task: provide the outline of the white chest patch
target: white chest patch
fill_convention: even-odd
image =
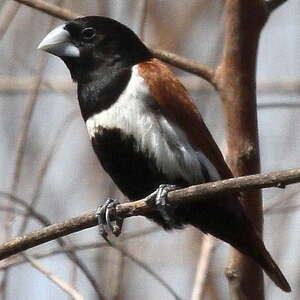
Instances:
[[[132,135],[137,142],[138,149],[152,157],[156,163],[159,170],[173,179],[181,177],[191,184],[199,183],[203,181],[203,168],[206,168],[211,178],[217,180],[219,176],[216,170],[202,152],[195,151],[188,141],[184,132],[159,113],[155,113],[151,110],[150,106],[153,102],[147,86],[143,78],[139,75],[137,66],[132,67],[132,76],[126,88],[115,103],[108,109],[91,117],[86,121],[86,125],[90,138],[94,137],[98,127],[109,128],[118,128],[128,135]]]

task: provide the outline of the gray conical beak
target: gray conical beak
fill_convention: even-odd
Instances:
[[[71,42],[71,37],[69,33],[65,28],[64,30],[65,24],[64,24],[57,27],[47,34],[45,38],[42,40],[38,46],[38,49],[40,49],[60,57],[78,57],[80,56],[80,52],[78,48]]]

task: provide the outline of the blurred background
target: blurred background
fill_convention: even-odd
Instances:
[[[0,212],[0,242],[44,226],[33,216],[26,213],[26,203],[53,223],[93,210],[109,196],[125,200],[101,168],[91,147],[77,104],[76,89],[64,64],[57,58],[37,50],[37,46],[46,33],[62,21],[11,0],[1,0],[0,5]],[[166,233],[145,218],[135,217],[126,220],[122,236],[118,241],[122,251],[107,247],[94,228],[65,237],[65,244],[72,246],[82,264],[76,263],[68,257],[64,251],[55,251],[60,248],[56,240],[27,252],[35,256],[43,256],[38,261],[50,272],[78,291],[84,299],[98,299],[95,287],[108,299],[128,299],[132,300],[171,299],[190,299],[194,293],[194,283],[198,263],[209,264],[206,281],[201,299],[228,299],[228,288],[224,274],[229,246],[223,243],[206,238],[203,250],[203,235],[192,228]],[[300,157],[297,147],[300,141],[300,33],[300,1],[289,0],[273,13],[262,33],[258,59],[258,90],[259,128],[262,171],[266,172],[299,167]],[[223,0],[193,0],[158,0],[154,1],[136,0],[85,0],[47,1],[83,15],[102,15],[114,18],[126,24],[141,36],[149,44],[161,49],[173,52],[211,66],[216,66],[222,51],[223,23]],[[291,295],[283,293],[266,277],[266,299],[300,299],[300,240],[299,185],[291,185],[284,190],[270,189],[264,191],[265,221],[264,236],[267,247],[291,283],[293,291]],[[74,299],[19,256],[0,262],[0,299],[9,300],[17,299],[56,300]],[[220,147],[225,145],[221,102],[215,91],[202,79],[177,69],[173,69],[188,88]],[[85,266],[94,281],[93,285],[86,275]],[[18,204],[12,195],[19,197],[25,204]]]

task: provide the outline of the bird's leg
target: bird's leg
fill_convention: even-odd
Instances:
[[[110,198],[109,197],[105,203],[106,204],[101,205],[97,208],[96,215],[98,219],[99,232],[102,237],[109,243],[110,243],[108,239],[108,233],[106,227],[107,226],[115,236],[119,236],[121,232],[122,227],[123,223],[123,219],[116,216],[116,207],[119,203],[120,204],[117,200]]]
[[[168,227],[173,228],[174,226],[174,222],[168,211],[169,209],[170,211],[170,206],[167,202],[167,196],[169,192],[178,189],[179,187],[175,185],[165,184],[161,184],[156,191],[155,191],[148,196],[147,196],[145,200],[149,203],[154,204],[161,216],[168,226]]]

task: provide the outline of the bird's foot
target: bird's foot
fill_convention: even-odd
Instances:
[[[173,219],[170,214],[171,210],[171,206],[167,203],[167,196],[169,192],[178,189],[179,187],[175,185],[163,184],[161,184],[158,188],[158,189],[148,196],[146,198],[146,202],[155,206],[166,224],[167,224],[169,228],[173,228],[174,227],[174,223]]]
[[[109,228],[112,233],[116,236],[120,235],[123,223],[123,219],[119,217],[117,217],[116,212],[116,206],[120,204],[117,200],[110,198],[109,197],[105,203],[105,204],[101,205],[97,208],[96,215],[98,219],[98,226],[100,235],[110,244],[110,242],[108,238],[108,232],[107,228]]]

